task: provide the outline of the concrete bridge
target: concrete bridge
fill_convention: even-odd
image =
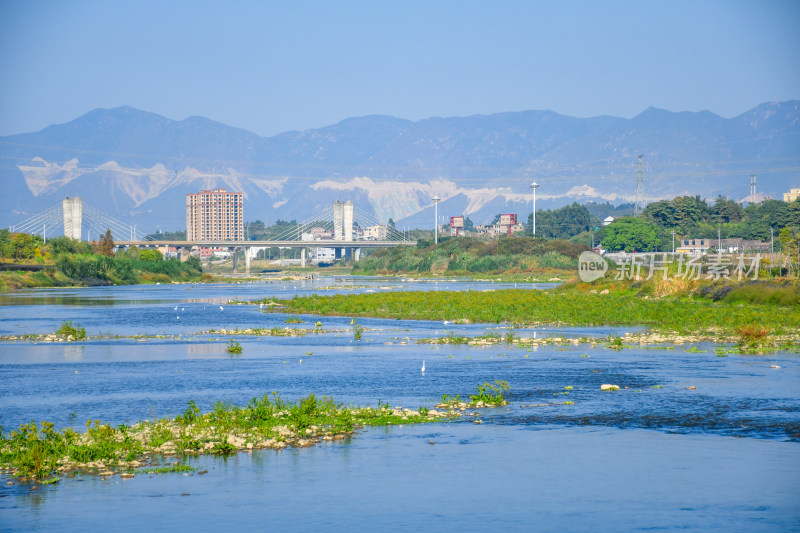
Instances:
[[[251,250],[257,248],[301,248],[301,268],[306,266],[306,250],[320,248],[331,248],[339,251],[342,258],[349,257],[358,262],[361,250],[365,248],[382,248],[402,246],[416,246],[417,240],[394,241],[362,240],[325,240],[307,241],[285,240],[241,241],[181,241],[173,240],[155,241],[136,240],[134,241],[115,241],[115,246],[128,248],[133,247],[152,249],[162,247],[173,247],[177,249],[181,260],[185,261],[190,255],[192,251],[202,247],[229,249],[232,253],[234,271],[238,266],[238,257],[236,253],[239,249],[244,251],[246,274],[250,274]]]
[[[238,266],[237,250],[244,250],[246,272],[250,274],[250,263],[255,249],[274,248],[301,248],[301,265],[306,266],[306,250],[333,249],[335,258],[359,259],[362,249],[417,245],[415,241],[407,240],[405,235],[392,225],[382,224],[360,210],[350,201],[333,203],[331,207],[313,215],[306,220],[286,226],[281,233],[270,240],[215,241],[207,240],[182,241],[172,240],[155,240],[153,234],[143,239],[141,230],[137,232],[136,225],[128,225],[87,205],[78,197],[63,199],[61,203],[10,228],[14,231],[37,233],[46,238],[63,230],[65,236],[78,240],[82,239],[86,228],[86,241],[91,240],[90,233],[99,237],[107,230],[111,230],[117,246],[146,248],[175,247],[183,261],[197,248],[220,248],[232,251],[235,271]],[[129,240],[119,240],[129,235]]]

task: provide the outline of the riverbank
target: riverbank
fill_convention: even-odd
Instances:
[[[33,271],[22,269],[27,265],[20,265],[21,270],[8,270],[0,272],[0,291],[30,288],[75,287],[196,282],[213,282],[213,277],[203,273],[198,261],[181,262],[177,260],[169,260],[147,261],[123,258],[117,258],[98,255],[86,255],[84,256],[66,256],[61,258],[54,264],[41,265],[41,269]]]

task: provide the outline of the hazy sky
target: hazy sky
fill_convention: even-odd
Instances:
[[[128,105],[179,120],[196,114],[263,135],[325,126],[351,116],[386,114],[414,120],[435,116],[459,116],[544,108],[572,116],[614,115],[631,118],[651,105],[674,111],[707,109],[729,118],[764,102],[800,98],[800,1],[510,1],[262,1],[212,2],[190,1],[68,1],[0,0],[0,135],[36,131],[52,123],[65,123],[95,108]]]

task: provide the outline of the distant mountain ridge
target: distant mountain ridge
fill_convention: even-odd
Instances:
[[[749,174],[758,174],[758,190],[778,198],[791,187],[800,187],[800,100],[762,104],[730,120],[708,112],[672,112],[650,107],[632,119],[604,116],[581,119],[547,111],[527,111],[412,121],[379,115],[351,118],[323,128],[264,137],[198,116],[177,121],[129,107],[94,110],[66,124],[52,125],[38,132],[0,137],[0,176],[5,194],[0,195],[0,226],[9,226],[60,202],[64,196],[78,196],[105,213],[153,231],[179,229],[185,225],[185,193],[220,186],[244,192],[246,220],[306,219],[338,199],[349,199],[379,220],[393,219],[400,225],[426,227],[432,226],[432,195],[442,196],[439,215],[467,214],[477,223],[488,222],[498,212],[515,212],[525,217],[530,210],[530,181],[539,182],[537,209],[576,201],[634,201],[637,155],[643,153],[646,165],[645,193],[649,200],[690,193],[712,198],[721,193],[739,200],[748,194]]]

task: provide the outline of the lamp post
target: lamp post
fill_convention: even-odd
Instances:
[[[434,202],[435,208],[435,244],[438,244],[438,202],[442,200],[440,199],[437,194],[432,200]]]
[[[532,189],[533,197],[532,220],[532,235],[535,239],[536,231],[536,190],[539,185],[534,181],[528,186]]]

